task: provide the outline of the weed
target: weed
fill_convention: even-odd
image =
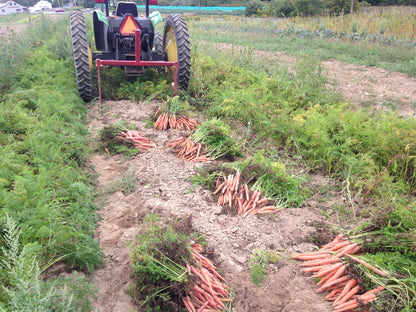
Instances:
[[[19,237],[21,232],[18,228],[15,221],[6,215],[5,231],[3,237],[6,247],[2,247],[2,260],[1,265],[7,272],[7,283],[3,280],[2,282],[4,301],[0,302],[0,309],[3,311],[33,311],[37,310],[46,311],[90,311],[91,307],[89,299],[94,293],[94,288],[84,277],[75,275],[70,278],[44,281],[41,277],[41,270],[33,250],[34,245],[31,246],[27,245],[21,248],[19,241]],[[6,277],[2,275],[2,279]]]
[[[261,251],[257,249],[254,249],[252,254],[250,258],[250,267],[252,280],[254,284],[259,288],[262,281],[263,282],[266,278],[267,273],[266,268],[269,263],[276,263],[280,258],[276,250],[268,251]]]

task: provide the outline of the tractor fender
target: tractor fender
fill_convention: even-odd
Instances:
[[[109,51],[108,41],[107,39],[109,26],[108,25],[108,21],[105,15],[100,11],[94,11],[93,14],[93,18],[94,34],[96,46],[97,51]]]

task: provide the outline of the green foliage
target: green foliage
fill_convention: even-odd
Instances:
[[[207,155],[213,159],[223,158],[227,158],[231,159],[236,156],[240,154],[240,150],[236,143],[234,139],[231,138],[231,131],[230,126],[226,124],[222,121],[215,118],[204,122],[195,132],[192,136],[193,141],[197,143],[207,145],[208,151]]]
[[[140,307],[144,307],[148,311],[159,308],[166,312],[172,308],[172,303],[175,302],[180,305],[180,299],[185,293],[185,288],[188,278],[186,264],[191,262],[192,256],[189,247],[190,236],[180,231],[183,226],[179,221],[171,226],[163,226],[160,221],[159,217],[155,215],[148,215],[145,219],[142,233],[138,235],[136,242],[132,247],[131,258],[131,264],[135,281],[134,287],[129,291]]]
[[[232,164],[233,167],[238,168],[243,176],[251,186],[251,188],[260,191],[263,195],[265,197],[276,202],[276,205],[287,205],[296,206],[302,203],[302,201],[306,199],[307,192],[301,186],[302,178],[291,175],[286,172],[286,167],[283,163],[276,161],[272,161],[264,156],[264,151],[260,149],[254,156],[250,157],[245,160]]]
[[[252,280],[254,284],[259,288],[261,284],[266,278],[267,274],[266,268],[269,263],[276,263],[280,258],[277,252],[272,250],[272,251],[269,250],[263,251],[256,249],[254,249],[249,262],[251,273]]]
[[[113,68],[101,70],[102,97],[111,100],[128,99],[132,101],[141,101],[155,99],[166,99],[168,95],[173,95],[173,90],[165,75],[153,68],[146,68],[144,76],[136,77],[130,77],[126,76],[123,70],[113,67]],[[95,86],[94,89],[98,91],[98,81],[94,81]]]
[[[245,16],[249,16],[258,15],[260,14],[263,8],[263,6],[261,2],[257,0],[251,0],[247,5],[245,11]]]
[[[6,222],[4,226],[4,233],[3,238],[5,246],[1,248],[2,256],[2,261],[0,265],[7,273],[1,276],[0,283],[4,290],[0,304],[0,311],[52,311],[91,311],[91,306],[89,300],[94,293],[94,287],[85,277],[74,274],[73,277],[65,279],[60,278],[52,280],[48,280],[44,281],[41,276],[42,271],[36,258],[37,251],[34,251],[34,244],[28,244],[21,248],[19,237],[21,233],[17,226],[15,221],[6,214]]]
[[[106,126],[100,132],[100,141],[99,148],[103,151],[108,152],[113,155],[116,154],[123,154],[127,156],[125,157],[130,157],[140,152],[140,150],[135,146],[133,142],[129,140],[125,140],[120,137],[120,133],[124,131],[129,130],[135,129],[135,125],[130,125],[123,121],[119,121],[113,125]]]
[[[38,265],[42,267],[57,258],[65,262],[71,267],[91,271],[102,262],[102,254],[97,242],[93,238],[96,221],[95,207],[93,203],[91,182],[82,169],[85,159],[87,143],[86,137],[87,132],[83,124],[85,118],[86,108],[76,91],[72,55],[67,48],[70,44],[70,36],[65,36],[68,32],[68,19],[64,18],[56,21],[41,16],[29,24],[25,33],[14,36],[11,46],[20,63],[14,63],[7,86],[2,89],[0,111],[0,208],[0,225],[7,224],[7,214],[20,224],[21,232],[19,244],[28,248],[24,249],[37,259]],[[49,296],[40,283],[36,289],[36,300],[41,300],[42,293]],[[10,297],[0,299],[6,306],[11,303],[7,301],[17,295],[10,293]],[[8,288],[10,276],[4,276],[4,285]],[[35,265],[30,273],[36,275],[37,269]],[[8,56],[0,53],[1,62]],[[23,308],[25,298],[19,297]],[[7,247],[1,242],[3,249]],[[3,48],[3,40],[0,44]]]

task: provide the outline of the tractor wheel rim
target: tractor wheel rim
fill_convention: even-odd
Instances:
[[[88,46],[88,51],[89,65],[91,71],[93,67],[93,62],[92,51],[89,45]]]
[[[178,60],[178,53],[176,37],[174,31],[173,27],[169,27],[166,34],[166,38],[165,51],[166,53],[167,51],[168,61],[172,62]],[[171,67],[167,67],[167,71],[169,78],[174,79],[174,69]]]

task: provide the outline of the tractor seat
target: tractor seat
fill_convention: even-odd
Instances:
[[[118,2],[116,9],[116,16],[123,16],[128,13],[129,13],[133,15],[133,17],[138,17],[138,12],[136,3],[132,2]]]

